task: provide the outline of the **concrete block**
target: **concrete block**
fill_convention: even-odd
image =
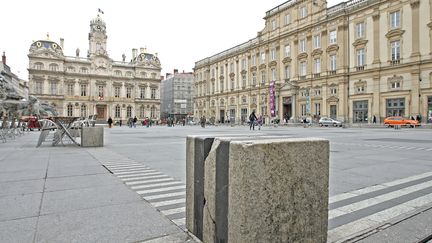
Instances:
[[[104,143],[104,129],[101,125],[97,127],[82,127],[81,132],[81,146],[84,147],[103,147]]]
[[[326,242],[327,237],[329,154],[329,144],[327,140],[317,139],[294,139],[290,138],[278,139],[245,140],[237,139],[233,140],[216,138],[205,162],[204,198],[205,202],[203,217],[203,242]]]

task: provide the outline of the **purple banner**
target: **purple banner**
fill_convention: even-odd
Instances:
[[[275,117],[276,116],[275,109],[275,94],[274,81],[271,81],[270,84],[269,89],[270,103],[270,107],[271,117]]]

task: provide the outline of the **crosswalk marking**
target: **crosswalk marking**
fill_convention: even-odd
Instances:
[[[156,172],[156,170],[148,169],[141,169],[137,170],[134,170],[123,172],[114,173],[117,175],[126,175],[138,173]]]
[[[180,219],[176,219],[171,221],[173,222],[177,225],[182,226],[180,225],[185,225],[186,218],[182,218]]]
[[[161,192],[173,190],[179,189],[183,189],[186,187],[183,185],[181,186],[177,186],[161,188],[157,189],[147,190],[139,191],[135,191],[139,194],[147,194],[157,192]]]
[[[166,210],[161,211],[161,213],[162,213],[167,216],[179,213],[181,213],[186,211],[186,208],[184,207],[180,207],[178,208]]]
[[[120,167],[113,167],[109,166],[109,168],[113,170],[120,171],[124,170],[125,171],[133,169],[148,169],[148,167],[146,166],[138,165],[134,165],[136,166]]]
[[[118,175],[119,178],[130,178],[136,176],[140,176],[155,175],[162,175],[162,173],[160,172],[149,172],[147,173],[142,173],[132,174],[122,175]]]
[[[140,180],[141,181],[145,181],[150,179],[161,178],[170,178],[167,176],[162,174],[160,175],[143,176],[134,177],[122,178],[121,180],[125,182],[132,181]]]
[[[348,143],[332,142],[332,144],[335,144],[349,146],[358,146],[376,148],[384,148],[388,149],[405,150],[428,151],[432,151],[432,148],[428,147],[410,147],[393,145],[377,144],[358,143]]]
[[[171,205],[175,204],[184,203],[186,202],[186,199],[184,198],[179,199],[171,200],[159,202],[150,203],[155,207],[159,207]]]
[[[132,185],[147,184],[151,183],[160,182],[172,181],[175,179],[171,178],[166,178],[162,179],[157,179],[151,180],[137,181],[129,182],[125,182],[126,185],[130,185],[130,186]]]
[[[132,186],[131,189],[135,190],[148,188],[159,187],[165,186],[178,185],[182,185],[183,183],[179,181],[173,181],[175,182],[170,182],[154,184],[146,185]]]
[[[144,196],[143,198],[147,200],[152,200],[156,199],[167,198],[171,197],[178,196],[186,195],[186,192],[184,191],[180,191],[182,192],[178,192],[172,193],[162,194],[151,196]]]

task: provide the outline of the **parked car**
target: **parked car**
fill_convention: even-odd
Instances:
[[[320,117],[319,123],[318,121],[319,126],[329,126],[342,127],[342,122],[339,121],[331,118],[326,117],[322,117],[321,119]]]
[[[400,116],[392,116],[384,119],[384,125],[387,127],[393,127],[397,125],[401,126],[412,127],[420,126],[419,122],[416,120],[408,119],[408,118],[406,119]]]

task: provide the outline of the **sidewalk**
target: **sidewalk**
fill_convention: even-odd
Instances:
[[[35,147],[39,133],[34,131],[0,145],[0,242],[195,242],[191,237],[146,202],[136,193],[128,188],[117,178],[111,174],[85,149],[73,146],[63,146],[53,147],[45,143],[39,148]]]

